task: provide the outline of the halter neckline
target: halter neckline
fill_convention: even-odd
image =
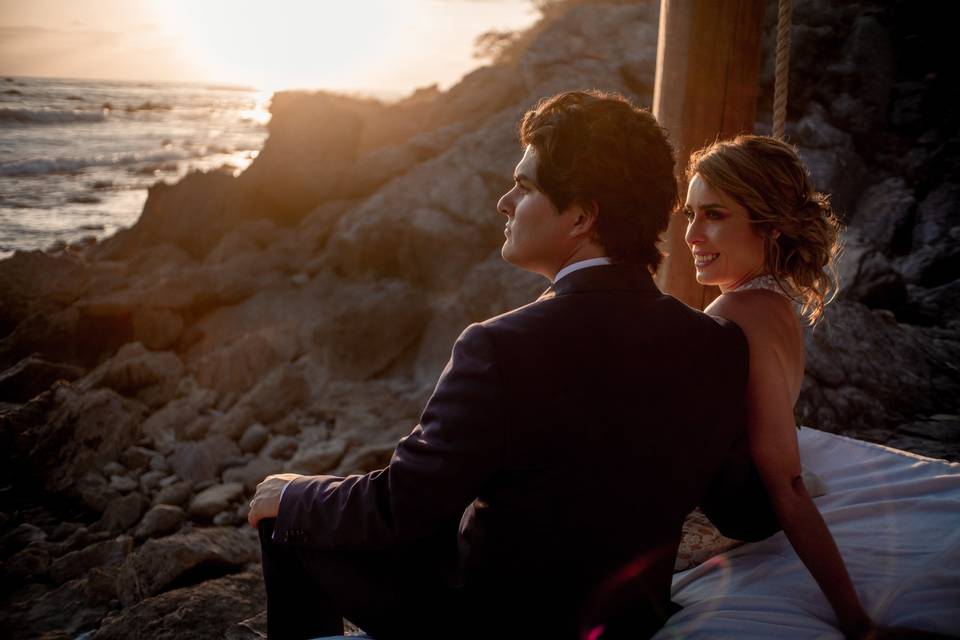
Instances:
[[[741,291],[757,289],[773,291],[793,301],[793,297],[787,283],[777,280],[772,274],[762,274],[751,279],[731,291]]]

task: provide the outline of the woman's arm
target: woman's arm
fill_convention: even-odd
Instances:
[[[748,432],[750,451],[783,529],[799,557],[815,579],[836,613],[840,627],[847,637],[862,638],[872,627],[872,623],[862,606],[834,540],[803,482],[789,380],[790,368],[802,366],[799,362],[788,362],[790,347],[782,343],[788,331],[785,322],[794,322],[791,309],[786,317],[780,307],[785,301],[770,298],[767,292],[742,292],[733,300],[718,300],[709,312],[727,317],[740,325],[747,337],[750,351],[748,386]]]

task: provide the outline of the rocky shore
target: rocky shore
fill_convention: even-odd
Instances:
[[[247,502],[257,481],[279,471],[346,474],[380,468],[416,421],[458,333],[469,323],[531,301],[546,283],[505,265],[499,256],[503,225],[494,203],[509,186],[517,156],[516,121],[540,97],[568,89],[603,88],[651,104],[656,52],[658,3],[573,2],[509,46],[492,65],[476,70],[447,92],[427,88],[391,105],[321,93],[278,93],[273,100],[268,142],[247,172],[191,174],[177,184],[154,186],[137,225],[104,240],[17,254],[0,263],[0,546],[2,580],[0,627],[12,638],[255,638],[264,605],[255,532],[245,525]],[[841,269],[842,290],[819,326],[807,334],[808,372],[797,413],[800,423],[929,455],[960,461],[960,171],[957,103],[948,99],[956,76],[934,8],[895,2],[795,2],[789,135],[849,223]],[[768,34],[757,131],[770,130],[773,28]]]

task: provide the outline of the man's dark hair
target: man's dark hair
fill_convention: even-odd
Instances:
[[[670,214],[677,204],[677,185],[674,173],[675,158],[665,131],[649,111],[634,106],[621,95],[595,91],[562,93],[542,100],[524,115],[520,125],[521,146],[533,145],[539,159],[536,179],[542,191],[561,212],[574,203],[589,209],[595,202],[598,208],[596,239],[613,261],[645,264],[653,272],[663,258],[656,246],[659,236],[667,229]]]

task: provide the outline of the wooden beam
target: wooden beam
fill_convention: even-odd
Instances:
[[[668,130],[677,153],[678,171],[682,199],[686,194],[685,167],[691,152],[719,139],[752,132],[755,119],[761,56],[764,0],[661,0],[656,74],[654,94],[654,114]],[[667,255],[656,275],[656,281],[660,289],[701,310],[719,293],[716,287],[703,287],[696,282],[692,261],[684,240],[685,219],[674,215],[661,246]]]

